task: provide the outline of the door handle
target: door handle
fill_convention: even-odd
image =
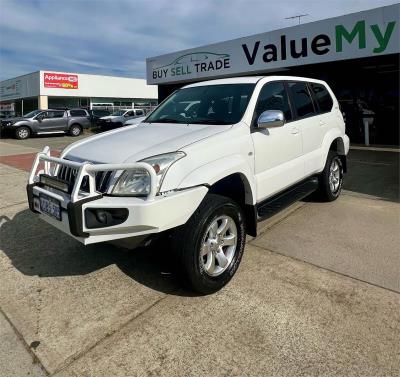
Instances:
[[[295,127],[293,127],[291,131],[292,134],[298,134],[299,132],[299,128]]]
[[[321,121],[319,121],[319,125],[322,126],[326,125],[325,124],[325,122]]]

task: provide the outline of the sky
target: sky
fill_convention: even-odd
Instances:
[[[180,50],[264,32],[298,24],[296,20],[288,20],[284,18],[298,14],[309,14],[301,23],[310,22],[399,2],[394,0],[262,0],[181,0],[0,0],[0,80],[40,70],[50,70],[145,78],[145,62],[146,58]]]

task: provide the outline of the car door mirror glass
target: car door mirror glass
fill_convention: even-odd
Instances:
[[[279,110],[268,110],[266,111],[262,112],[257,121],[257,128],[271,128],[282,127],[285,123],[285,118],[283,112]]]

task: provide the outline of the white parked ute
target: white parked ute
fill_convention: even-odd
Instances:
[[[32,168],[27,188],[30,208],[43,219],[85,244],[129,238],[146,239],[162,234],[168,234],[179,262],[180,271],[191,288],[204,294],[214,292],[226,284],[236,272],[243,254],[246,234],[257,236],[257,222],[272,215],[285,206],[316,191],[320,199],[333,202],[341,192],[349,144],[342,115],[336,98],[325,82],[306,78],[283,76],[241,77],[202,82],[186,86],[170,95],[141,125],[116,130],[84,139],[67,147],[59,158],[51,157],[48,148],[38,154]]]

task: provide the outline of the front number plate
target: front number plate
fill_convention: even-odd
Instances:
[[[60,202],[56,199],[53,198],[46,195],[41,195],[39,196],[40,202],[40,210],[41,212],[46,214],[57,219],[57,220],[61,221],[61,209]]]

